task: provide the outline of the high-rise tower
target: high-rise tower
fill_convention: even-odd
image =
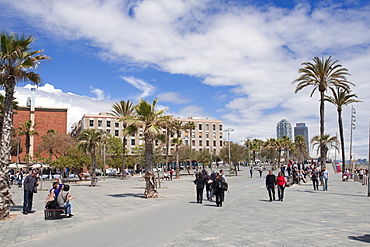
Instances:
[[[281,139],[284,135],[288,137],[293,143],[294,139],[292,137],[292,128],[290,123],[287,119],[283,119],[277,123],[277,128],[276,126],[277,134],[277,139]]]
[[[296,123],[296,126],[294,128],[294,137],[299,136],[297,135],[301,135],[304,136],[306,144],[307,151],[309,154],[309,142],[308,131],[308,127],[306,127],[305,123]]]

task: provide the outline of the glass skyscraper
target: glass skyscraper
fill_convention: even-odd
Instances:
[[[287,136],[293,143],[294,141],[294,139],[292,137],[292,129],[291,124],[287,119],[283,119],[277,123],[276,132],[277,130],[277,139],[282,139],[282,136]]]
[[[296,123],[296,127],[294,127],[294,137],[299,136],[297,135],[301,135],[304,136],[308,153],[309,155],[309,142],[308,131],[308,127],[306,127],[305,123]]]

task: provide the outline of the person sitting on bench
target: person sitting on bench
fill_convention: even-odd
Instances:
[[[73,216],[72,212],[71,214],[71,209],[72,205],[71,200],[75,198],[71,196],[69,192],[70,186],[68,185],[64,185],[63,189],[59,194],[57,199],[59,207],[64,209],[66,216],[66,218],[69,218]]]

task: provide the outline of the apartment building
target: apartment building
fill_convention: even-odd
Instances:
[[[181,130],[181,138],[183,142],[183,145],[191,146],[193,150],[200,150],[198,151],[206,150],[214,154],[218,155],[224,143],[222,127],[222,121],[218,120],[203,119],[196,117],[191,117],[187,118],[175,118],[180,121],[181,121],[185,124],[189,122],[194,122],[194,130]],[[122,123],[115,117],[107,113],[100,113],[98,114],[85,114],[72,131],[72,136],[77,136],[82,131],[86,129],[98,129],[110,135],[123,139],[123,132],[124,128]],[[129,150],[129,154],[134,154],[134,148],[143,144],[143,130],[139,130],[138,132],[128,137],[127,138],[127,149]],[[165,152],[165,145],[158,140],[154,143],[157,148],[162,148],[164,154]],[[175,149],[174,147],[170,147],[169,154],[174,156]],[[177,137],[176,135],[171,135],[171,139]],[[163,129],[163,133],[165,133],[166,129]]]

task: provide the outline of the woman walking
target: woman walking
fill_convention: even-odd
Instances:
[[[276,179],[276,183],[278,187],[278,201],[283,201],[285,187],[289,186],[288,185],[285,178],[282,173],[283,172],[279,172],[277,177]]]
[[[199,173],[197,178],[194,181],[194,182],[196,185],[197,200],[197,204],[198,203],[202,204],[203,196],[204,187],[206,183],[206,182],[205,178],[204,178],[202,173]]]
[[[221,174],[217,173],[216,174],[215,181],[213,182],[214,186],[214,193],[216,197],[216,203],[217,207],[222,207],[223,196],[224,190],[223,183],[224,181]]]

